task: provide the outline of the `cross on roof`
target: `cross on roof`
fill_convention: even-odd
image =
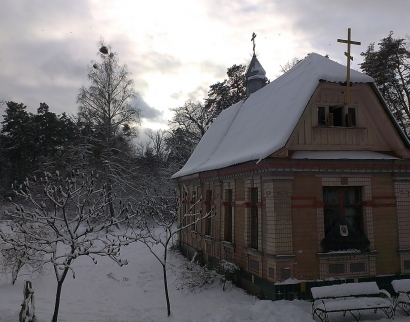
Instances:
[[[361,42],[353,41],[351,39],[351,28],[348,28],[348,39],[346,40],[341,39],[337,39],[337,42],[346,43],[347,43],[347,52],[344,53],[347,58],[347,71],[346,84],[347,88],[346,93],[346,104],[350,104],[350,61],[354,59],[353,58],[350,53],[350,45],[352,44],[357,45],[361,45]]]
[[[253,43],[253,53],[255,56],[255,42],[256,34],[253,32],[251,40]]]

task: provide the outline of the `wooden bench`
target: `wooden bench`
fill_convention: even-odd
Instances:
[[[393,280],[392,283],[391,283],[395,292],[396,293],[394,297],[395,309],[398,307],[404,311],[407,315],[410,315],[410,279],[403,279],[401,280]]]
[[[361,316],[359,311],[368,310],[374,310],[375,314],[379,310],[383,311],[390,319],[394,319],[394,304],[390,295],[387,291],[379,289],[376,282],[365,282],[361,283],[351,283],[311,288],[311,292],[313,297],[312,304],[312,317],[317,316],[323,322],[328,322],[329,318],[328,313],[341,312],[345,315],[347,311],[354,317],[356,321],[360,321]]]

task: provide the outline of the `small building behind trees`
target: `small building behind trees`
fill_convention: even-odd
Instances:
[[[279,298],[274,288],[279,284],[291,281],[299,285],[298,292],[303,292],[305,281],[340,279],[371,279],[387,275],[410,274],[410,143],[398,125],[371,77],[350,69],[350,100],[346,99],[346,67],[318,54],[311,53],[281,77],[265,86],[265,71],[254,55],[247,72],[248,97],[223,111],[205,134],[184,167],[173,176],[178,185],[182,202],[179,215],[186,225],[194,216],[184,216],[189,210],[202,216],[211,211],[212,216],[180,232],[181,247],[188,253],[198,252],[206,263],[215,264],[222,260],[234,262],[241,268],[239,280],[242,286],[254,293],[270,298]]]

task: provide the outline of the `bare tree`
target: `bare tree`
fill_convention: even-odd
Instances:
[[[104,179],[109,189],[115,180],[116,176],[112,173],[115,167],[113,164],[122,157],[121,152],[129,148],[130,140],[126,140],[137,136],[137,126],[140,120],[140,111],[136,107],[132,105],[132,100],[136,98],[136,94],[134,88],[134,83],[130,76],[126,65],[120,66],[117,53],[111,51],[111,47],[100,41],[100,48],[98,54],[101,62],[92,61],[88,68],[88,78],[92,84],[88,87],[82,86],[76,100],[80,104],[78,113],[81,121],[85,123],[90,129],[89,132],[92,139],[90,142],[101,161],[104,175]],[[114,207],[109,203],[109,209],[112,216],[114,213]],[[107,194],[112,194],[110,189]]]
[[[199,142],[199,141],[212,123],[213,119],[204,105],[199,102],[188,101],[182,106],[177,108],[171,109],[175,113],[173,119],[169,122],[172,127],[178,128],[182,128],[190,137],[194,141]]]
[[[150,140],[148,143],[148,147],[152,147],[154,155],[156,155],[159,161],[165,162],[167,159],[169,152],[169,150],[166,144],[166,140],[168,133],[168,131],[164,130],[161,129],[154,132],[154,131],[150,129],[146,131],[146,134]]]
[[[22,186],[16,187],[15,192],[18,197],[25,199],[26,205],[15,204],[16,209],[8,214],[13,220],[12,230],[18,235],[9,234],[0,229],[0,237],[8,248],[13,250],[20,255],[20,259],[23,263],[37,261],[43,265],[51,264],[54,268],[57,285],[54,312],[52,321],[57,322],[58,316],[62,287],[69,270],[76,277],[72,264],[79,257],[88,256],[97,264],[96,255],[109,257],[121,266],[128,262],[119,258],[121,242],[109,232],[114,226],[129,219],[131,207],[120,203],[114,216],[106,215],[105,209],[108,203],[114,203],[113,196],[109,194],[107,186],[97,187],[95,183],[96,176],[83,174],[78,171],[74,171],[64,178],[57,172],[54,176],[47,172],[40,181],[27,179]]]
[[[25,267],[25,272],[31,275],[35,273],[41,273],[43,266],[42,262],[39,259],[43,256],[42,252],[35,249],[15,248],[8,244],[4,245],[0,243],[1,266],[5,274],[10,273],[12,277],[12,284],[14,285],[21,272],[22,268]],[[20,230],[17,223],[11,222],[8,228],[3,226],[2,232],[10,241],[11,239],[28,242],[32,241],[31,237]],[[45,234],[40,228],[35,234]],[[32,257],[36,260],[31,260]]]
[[[167,315],[170,316],[171,312],[171,308],[168,289],[167,272],[167,268],[168,252],[170,245],[180,232],[196,224],[200,221],[213,215],[213,209],[207,213],[201,214],[195,211],[197,205],[201,202],[201,197],[191,206],[186,213],[182,213],[179,217],[179,199],[176,197],[175,192],[170,191],[166,196],[158,194],[147,194],[139,205],[135,211],[136,215],[136,221],[134,225],[130,226],[126,232],[121,232],[121,236],[116,236],[121,240],[123,244],[131,243],[137,241],[144,243],[162,266],[164,286],[167,308]],[[156,247],[159,246],[159,251]]]
[[[170,128],[169,136],[165,139],[172,159],[181,166],[185,163],[202,137],[213,122],[214,118],[213,116],[205,106],[199,102],[186,101],[184,105],[177,108],[171,109],[175,114],[169,122]]]
[[[278,78],[280,76],[287,72],[299,63],[302,60],[295,57],[291,60],[286,62],[286,64],[282,65],[280,65],[280,74],[277,75]]]

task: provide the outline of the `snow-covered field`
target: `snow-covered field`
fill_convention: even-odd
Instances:
[[[129,260],[128,266],[120,267],[108,258],[99,258],[97,266],[89,258],[78,258],[75,263],[76,279],[69,275],[63,285],[59,317],[59,321],[74,322],[108,322],[167,321],[171,322],[194,321],[201,322],[260,321],[312,321],[310,302],[304,301],[260,301],[238,288],[229,286],[224,292],[219,282],[194,292],[183,289],[178,291],[177,286],[183,281],[180,277],[188,261],[179,254],[171,251],[169,261],[169,280],[172,315],[167,318],[161,266],[144,245],[138,243],[124,248],[123,256]],[[35,293],[37,322],[50,322],[53,312],[56,283],[53,271],[47,268],[40,276],[31,278]],[[14,287],[6,276],[0,274],[0,322],[9,322],[18,321],[19,309],[23,299],[23,280],[29,278],[22,275]],[[381,313],[362,313],[362,320],[378,321],[383,322],[390,321]],[[330,316],[330,322],[354,321],[353,317],[334,314]],[[409,321],[409,318],[398,312],[395,321]]]

